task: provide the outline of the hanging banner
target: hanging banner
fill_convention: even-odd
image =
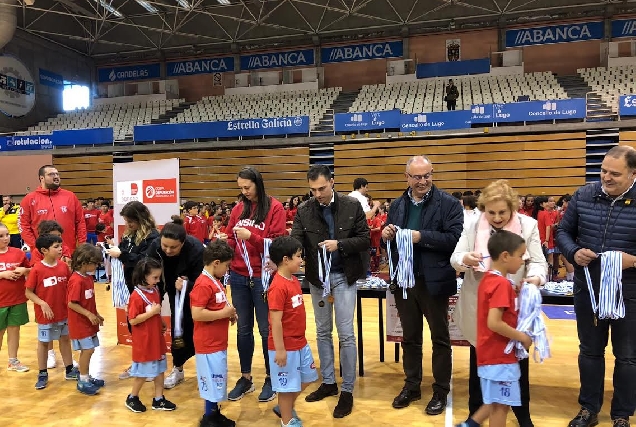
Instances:
[[[331,63],[357,61],[376,59],[402,57],[403,55],[403,41],[388,41],[386,42],[361,44],[345,46],[325,47],[321,49],[321,59],[322,63]]]
[[[158,79],[161,75],[161,66],[158,62],[157,63],[149,64],[126,66],[118,67],[102,68],[98,69],[98,82],[101,83],[153,79]]]
[[[594,22],[588,22],[527,28],[517,29],[511,29],[506,31],[506,48],[510,48],[535,45],[563,43],[602,39],[604,36],[604,24],[601,20]]]
[[[171,221],[171,216],[179,213],[180,192],[179,187],[179,158],[113,164],[113,200],[115,212],[120,212],[124,205],[131,201],[141,201],[146,205],[159,226]],[[116,309],[117,314],[117,333],[118,343],[128,345],[132,344],[132,338],[127,326],[125,309]],[[168,328],[164,336],[169,349],[171,344],[170,317],[170,306],[166,295],[163,302],[161,315]],[[115,215],[114,219],[115,227],[115,241],[119,242],[124,228],[123,218],[119,215]]]
[[[39,70],[39,78],[40,84],[54,88],[60,90],[64,90],[64,81],[63,76],[41,68]]]
[[[619,104],[619,112],[620,116],[636,116],[636,95],[623,95],[618,99],[620,99]]]
[[[403,332],[397,308],[396,309],[395,298],[391,291],[386,291],[386,342],[403,342]]]
[[[461,39],[446,39],[446,62],[452,62],[461,61]]]
[[[403,132],[422,131],[459,130],[471,127],[471,120],[472,114],[470,110],[456,110],[451,111],[427,113],[409,114],[401,114],[400,130]]]
[[[230,72],[234,71],[234,57],[222,57],[220,58],[214,58],[193,60],[189,61],[170,62],[166,63],[167,75],[169,77],[187,76],[189,75],[208,74],[220,72]]]
[[[616,20],[612,21],[612,38],[632,37],[636,37],[636,19],[623,19],[621,20]]]
[[[244,55],[240,57],[240,63],[242,71],[271,68],[297,67],[314,65],[315,59],[314,49],[306,49],[302,50],[287,51],[271,53],[265,53],[249,55]]]
[[[10,117],[21,117],[26,115],[34,108],[36,97],[34,79],[29,70],[20,60],[8,55],[0,55],[0,112]]]
[[[449,305],[448,314],[449,330],[451,345],[454,346],[470,346],[470,342],[465,339],[459,327],[454,320],[454,313],[455,309],[458,299],[458,294],[453,296],[449,297]]]
[[[396,129],[400,127],[400,110],[396,110],[369,112],[347,113],[336,113],[334,120],[334,128],[336,132],[360,131],[369,130]]]

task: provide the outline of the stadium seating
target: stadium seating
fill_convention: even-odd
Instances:
[[[518,96],[527,95],[532,100],[566,99],[567,95],[552,73],[547,72],[495,76],[489,75],[453,77],[461,95],[457,101],[457,110],[467,110],[474,104],[507,103],[516,101]],[[364,86],[354,104],[349,108],[349,112],[379,111],[399,109],[406,113],[435,112],[443,111],[447,108],[444,101],[445,87],[449,78],[432,78],[419,80],[415,82],[407,82],[385,85]]]
[[[98,105],[88,109],[59,114],[55,117],[30,128],[21,134],[26,135],[45,133],[49,133],[55,130],[78,129],[105,127],[113,127],[116,142],[132,137],[134,125],[150,124],[152,120],[156,120],[162,115],[183,103],[185,99],[170,99],[168,100],[159,100],[121,104],[106,104]]]
[[[636,83],[634,80],[634,73],[636,69],[634,66],[625,65],[607,68],[602,67],[594,68],[582,68],[577,70],[578,73],[594,91],[600,94],[601,98],[614,113],[618,113],[619,96],[623,95],[636,93]]]
[[[263,94],[236,94],[205,97],[169,121],[173,123],[183,123],[213,121],[223,121],[237,119],[295,116],[309,116],[312,130],[316,126],[343,89],[339,87],[316,90],[301,90]]]

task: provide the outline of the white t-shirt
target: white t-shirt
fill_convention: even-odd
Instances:
[[[371,210],[367,197],[363,195],[358,191],[357,190],[350,193],[349,192],[349,196],[356,198],[360,203],[362,205],[363,211],[365,214]]]

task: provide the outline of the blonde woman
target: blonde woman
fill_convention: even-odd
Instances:
[[[482,396],[477,369],[475,346],[477,338],[477,288],[484,272],[488,270],[490,265],[487,248],[489,237],[497,231],[504,229],[522,236],[527,242],[527,251],[524,256],[525,262],[516,274],[509,278],[517,285],[525,281],[538,286],[546,282],[547,264],[542,250],[537,221],[529,216],[518,214],[519,204],[519,194],[509,186],[507,180],[499,180],[488,185],[481,194],[477,203],[480,214],[466,218],[462,234],[451,258],[451,263],[456,270],[465,274],[454,317],[466,340],[470,341],[469,410],[471,416],[482,404]],[[521,427],[533,427],[529,410],[529,360],[520,361],[521,371],[520,385],[522,406],[512,408]]]

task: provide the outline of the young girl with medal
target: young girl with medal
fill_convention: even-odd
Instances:
[[[254,349],[254,335],[253,331],[255,316],[261,337],[265,367],[265,381],[258,399],[261,403],[273,400],[276,395],[272,389],[267,348],[268,328],[268,308],[265,296],[268,284],[263,282],[261,275],[265,248],[265,241],[286,234],[286,216],[282,203],[266,194],[262,176],[255,168],[247,167],[238,172],[237,183],[241,191],[240,201],[232,210],[226,231],[228,244],[235,250],[231,265],[230,281],[233,303],[238,314],[237,341],[242,376],[228,395],[229,400],[238,401],[246,394],[255,391],[251,374]]]
[[[155,396],[152,403],[152,410],[160,410],[171,411],[176,409],[176,405],[166,399],[163,394],[164,384],[164,374],[167,369],[167,361],[166,356],[167,348],[163,334],[167,327],[161,317],[161,304],[160,295],[156,285],[160,282],[162,274],[162,267],[160,262],[154,259],[146,258],[137,264],[133,273],[133,282],[135,288],[130,297],[128,307],[128,316],[132,331],[132,357],[133,361],[130,371],[130,375],[134,380],[131,392],[126,399],[126,406],[133,412],[146,412],[146,406],[140,401],[139,393],[147,378],[154,378],[154,386]]]

